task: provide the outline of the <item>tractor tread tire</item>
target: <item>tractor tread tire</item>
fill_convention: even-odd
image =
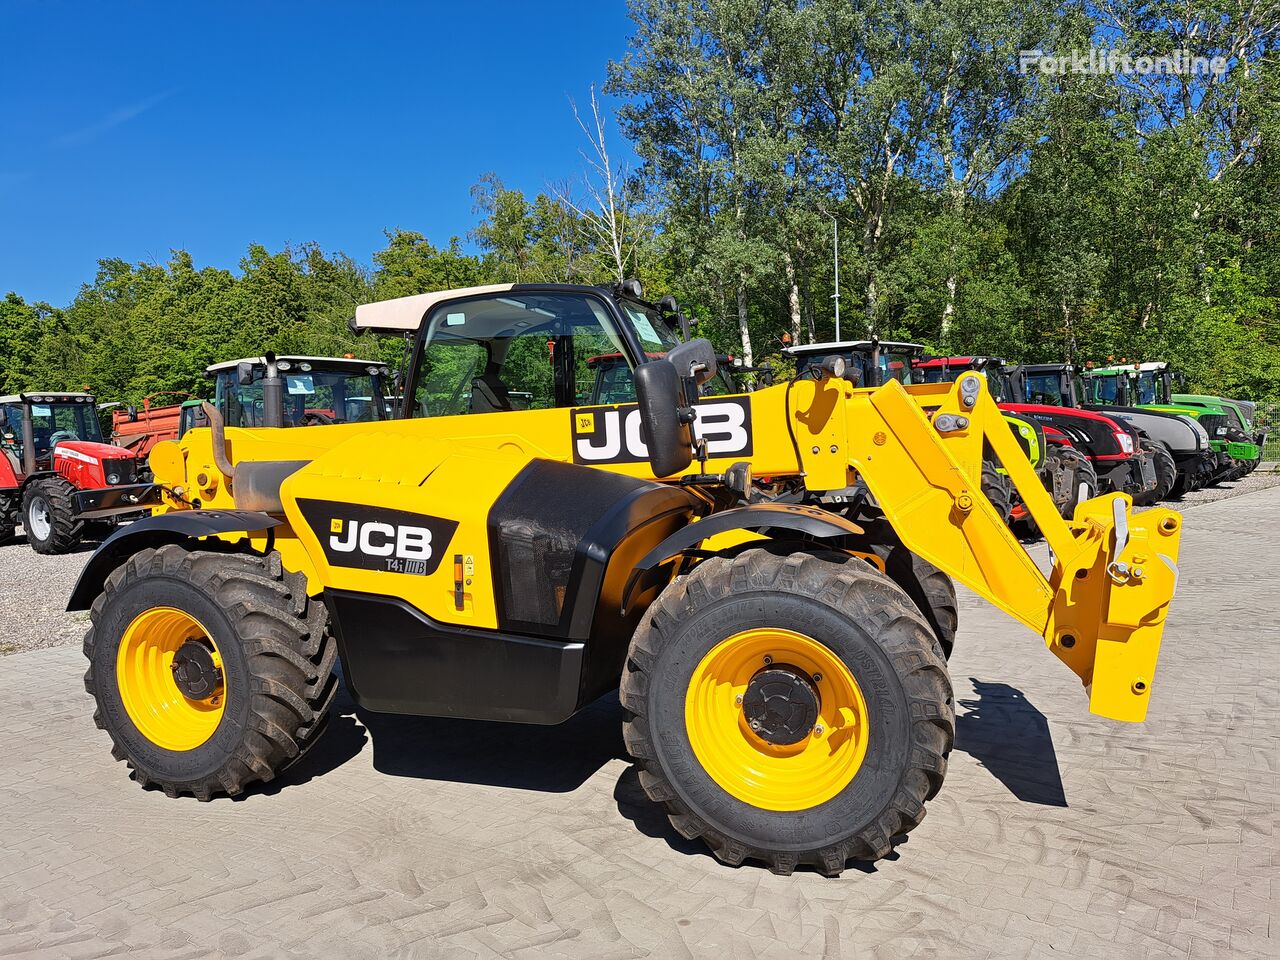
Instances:
[[[624,742],[638,769],[639,782],[650,800],[663,805],[674,829],[687,839],[701,838],[721,861],[736,866],[749,859],[763,862],[773,873],[787,875],[803,864],[831,877],[841,873],[849,860],[876,860],[891,853],[895,840],[918,826],[925,814],[925,803],[941,789],[954,739],[954,704],[950,680],[932,630],[908,597],[890,579],[866,563],[849,557],[838,563],[833,554],[780,556],[763,549],[751,549],[734,556],[707,559],[667,588],[647,610],[633,638],[623,672],[620,695],[624,711]],[[811,598],[851,620],[869,625],[900,684],[908,708],[909,744],[894,787],[879,812],[835,842],[800,850],[748,844],[730,834],[729,829],[704,820],[685,800],[661,763],[659,746],[675,731],[654,731],[650,724],[650,682],[664,650],[675,642],[692,615],[713,603],[754,591]]]
[[[180,544],[139,551],[111,573],[91,608],[92,624],[85,637],[83,650],[90,663],[84,679],[86,690],[96,698],[95,724],[111,736],[113,758],[127,762],[141,786],[156,786],[169,796],[190,795],[205,802],[217,795],[236,796],[252,783],[270,780],[304,756],[325,729],[338,686],[336,641],[329,629],[326,607],[306,594],[304,577],[283,571],[278,554],[261,557],[247,554],[187,550]],[[223,751],[216,768],[196,777],[174,777],[142,758],[129,739],[139,731],[123,731],[107,720],[103,696],[116,696],[114,672],[94,663],[101,643],[113,644],[106,661],[113,664],[120,637],[102,635],[109,607],[138,585],[158,578],[176,580],[206,595],[234,626],[234,637],[224,642],[237,643],[247,664],[245,692],[248,701],[247,722],[232,747]],[[109,692],[98,674],[111,672]]]
[[[876,545],[873,550],[885,563],[885,572],[908,596],[929,622],[938,641],[943,658],[948,661],[953,652],[958,625],[958,601],[954,584],[950,576],[902,545]]]
[[[84,522],[76,518],[72,496],[76,488],[62,476],[47,476],[29,484],[23,494],[22,509],[23,523],[29,545],[38,553],[45,555],[59,555],[69,553],[80,543],[83,534]],[[50,536],[44,541],[38,540],[32,533],[28,520],[31,504],[37,496],[43,497],[48,506],[50,518]]]
[[[1100,484],[1096,470],[1092,462],[1077,450],[1065,449],[1051,455],[1059,462],[1070,460],[1074,461],[1074,478],[1068,498],[1061,507],[1060,514],[1069,522],[1074,518],[1076,507],[1086,500],[1098,496],[1100,492]],[[1082,485],[1086,487],[1086,495],[1082,496],[1080,490]]]
[[[983,493],[992,504],[1003,522],[1008,526],[1014,505],[1013,490],[1012,482],[1007,475],[999,472],[995,465],[985,459],[982,464],[981,487]]]
[[[1157,478],[1156,489],[1133,498],[1134,504],[1140,506],[1153,505],[1170,497],[1178,484],[1178,472],[1175,460],[1167,445],[1159,441],[1143,441],[1143,447],[1152,453],[1154,466]]]

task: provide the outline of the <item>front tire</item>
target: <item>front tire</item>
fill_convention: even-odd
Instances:
[[[283,572],[277,554],[269,557],[187,550],[177,544],[139,551],[109,576],[91,611],[92,623],[83,645],[89,664],[84,687],[96,700],[95,723],[112,737],[114,758],[127,761],[140,785],[157,785],[168,795],[190,794],[207,801],[217,794],[237,795],[253,782],[270,780],[302,756],[323,731],[338,683],[333,668],[338,654],[323,605],[307,598],[303,578]]]
[[[55,555],[68,553],[80,543],[84,523],[76,518],[73,500],[74,486],[62,476],[49,476],[30,483],[23,494],[22,519],[28,542],[37,553]]]
[[[1170,450],[1164,443],[1157,441],[1144,441],[1142,445],[1152,453],[1157,481],[1155,489],[1134,499],[1134,504],[1142,506],[1152,505],[1171,497],[1178,481],[1178,472],[1176,463]]]
[[[625,740],[649,798],[664,804],[674,828],[687,838],[701,837],[720,860],[733,865],[756,859],[783,875],[806,863],[829,875],[839,874],[850,859],[875,860],[890,853],[895,839],[921,823],[927,802],[941,787],[955,732],[951,683],[930,627],[908,597],[892,581],[860,560],[797,553],[784,557],[755,548],[732,558],[710,558],[664,591],[646,613],[632,641],[621,684]]]

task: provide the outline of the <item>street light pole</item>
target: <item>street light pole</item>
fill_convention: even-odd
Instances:
[[[833,215],[833,249],[834,271],[834,284],[835,290],[833,297],[835,304],[835,329],[836,341],[840,343],[840,292],[839,269],[839,251],[838,222]]]

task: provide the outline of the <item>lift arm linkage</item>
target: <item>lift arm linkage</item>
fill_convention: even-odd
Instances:
[[[1096,497],[1079,505],[1071,523],[1061,517],[978,375],[969,372],[943,391],[933,386],[905,389],[894,380],[875,390],[849,390],[845,396],[848,464],[862,476],[900,537],[909,548],[1044,637],[1047,647],[1076,673],[1089,691],[1091,712],[1117,720],[1142,721],[1145,717],[1167,611],[1176,586],[1181,515],[1165,508],[1133,514],[1130,498],[1122,493]],[[1047,577],[1013,535],[980,489],[984,441],[998,458],[1049,545],[1054,566]],[[931,420],[911,393],[929,393],[931,406],[941,398]]]

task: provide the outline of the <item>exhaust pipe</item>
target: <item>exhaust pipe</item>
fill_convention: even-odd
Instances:
[[[284,379],[280,377],[274,352],[267,352],[264,358],[266,366],[266,374],[261,384],[263,392],[263,427],[277,427],[284,426]]]
[[[208,421],[211,430],[212,450],[214,461],[218,469],[225,477],[229,489],[234,479],[235,469],[228,459],[226,451],[225,424],[220,411],[206,400],[201,402],[201,409]]]

